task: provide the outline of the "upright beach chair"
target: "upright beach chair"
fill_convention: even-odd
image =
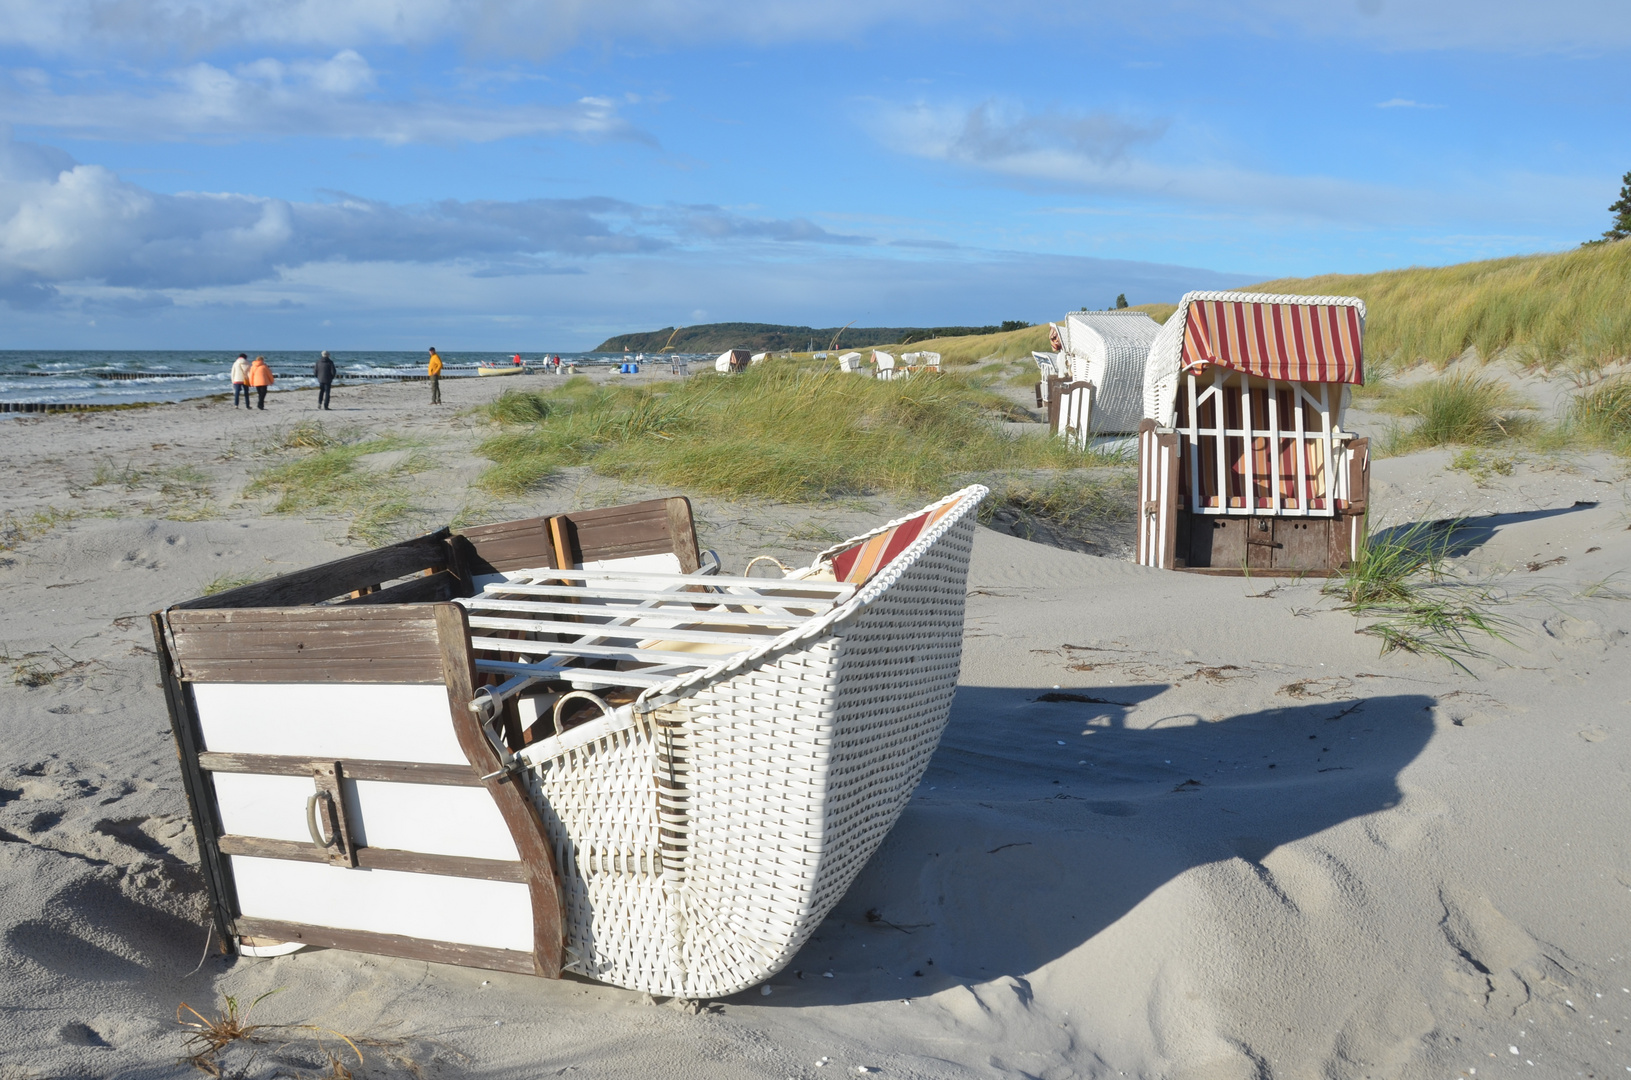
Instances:
[[[859,373],[861,367],[862,353],[854,351],[850,351],[838,356],[839,370],[845,373]]]
[[[878,350],[871,351],[870,362],[875,368],[875,378],[888,381],[894,379],[897,373],[895,357],[890,353]]]
[[[1189,292],[1153,341],[1145,371],[1144,416],[1138,430],[1139,474],[1138,562],[1153,567],[1253,574],[1332,574],[1357,560],[1364,544],[1369,485],[1369,443],[1340,426],[1352,385],[1363,383],[1362,337],[1366,307],[1359,298],[1286,296],[1222,292]]]
[[[1161,326],[1144,313],[1127,310],[1089,311],[1070,312],[1059,331],[1058,375],[1072,383],[1086,383],[1092,387],[1089,412],[1085,419],[1086,432],[1079,436],[1085,446],[1085,435],[1129,435],[1136,432],[1143,415],[1143,392],[1145,363]],[[1081,412],[1081,405],[1059,411],[1063,420]],[[1056,431],[1063,436],[1079,429],[1060,426]]]

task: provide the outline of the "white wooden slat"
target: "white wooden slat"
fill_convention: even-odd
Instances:
[[[472,649],[530,655],[622,660],[639,663],[664,662],[683,662],[704,658],[708,664],[717,661],[732,653],[719,653],[715,654],[599,646],[573,643],[569,644],[503,638],[472,637]],[[619,673],[605,672],[610,675]]]
[[[456,600],[466,607],[474,607],[491,598],[509,595],[579,597],[589,601],[604,600],[631,600],[670,605],[711,604],[745,604],[757,607],[771,606],[782,609],[807,609],[814,613],[825,612],[848,597],[829,597],[779,596],[762,593],[728,592],[687,592],[557,585],[508,584],[490,586],[482,596]]]
[[[688,665],[669,665],[625,671],[615,671],[566,667],[556,663],[525,664],[516,662],[477,659],[476,667],[478,671],[509,675],[532,674],[546,679],[562,681],[577,685],[648,687],[662,684],[677,676],[707,665],[717,660],[718,656],[699,654],[699,663]]]
[[[527,884],[384,870],[334,867],[328,864],[229,855],[241,914],[251,917],[530,952],[533,944],[531,903]]]
[[[834,594],[853,592],[855,586],[849,583],[816,581],[801,579],[791,582],[774,579],[721,575],[706,576],[613,570],[563,570],[541,569],[535,572],[539,577],[568,580],[648,582],[655,585],[667,585],[670,591],[697,584],[740,586],[754,591],[792,587]],[[503,586],[496,585],[489,588],[504,590]]]
[[[525,619],[472,615],[469,620],[471,627],[485,630],[504,629],[533,633],[570,634],[592,637],[597,641],[616,640],[638,640],[655,637],[667,640],[703,643],[738,644],[745,648],[778,636],[773,630],[762,634],[688,629],[671,626],[648,625],[638,621],[587,624],[579,621],[542,617]]]
[[[803,615],[709,610],[661,609],[630,605],[607,605],[602,609],[574,604],[519,600],[496,600],[480,598],[467,606],[473,611],[509,611],[575,615],[598,618],[622,616],[626,613],[650,621],[715,623],[733,625],[751,625],[788,628],[808,621],[813,616]]]

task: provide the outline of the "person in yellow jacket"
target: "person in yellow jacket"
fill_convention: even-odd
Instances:
[[[275,376],[263,356],[257,356],[251,365],[248,372],[248,384],[255,389],[257,400],[256,408],[264,411],[264,403],[269,389],[275,380]]]
[[[429,347],[428,373],[431,385],[431,404],[441,404],[441,398],[439,382],[443,364],[441,359],[435,347]]]

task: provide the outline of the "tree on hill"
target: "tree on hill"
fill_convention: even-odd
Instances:
[[[1129,307],[1128,302],[1124,293],[1123,293],[1116,296],[1115,307],[1117,310]]]
[[[1585,243],[1591,244],[1623,240],[1631,237],[1631,172],[1627,172],[1624,176],[1619,200],[1607,207],[1615,217],[1611,228],[1603,234],[1600,240],[1589,241]]]

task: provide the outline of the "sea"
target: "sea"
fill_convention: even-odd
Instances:
[[[0,350],[0,402],[75,404],[124,404],[171,402],[231,392],[230,370],[237,353],[194,351]],[[426,354],[422,352],[331,351],[341,382],[425,373]],[[278,389],[315,386],[312,371],[319,354],[315,351],[262,352],[277,377]],[[507,352],[444,352],[444,378],[475,377],[478,364],[509,366],[517,354]],[[584,366],[614,365],[636,358],[622,353],[564,352],[554,353],[521,353],[523,362],[534,367],[553,355]],[[667,364],[672,353],[647,358],[647,362]]]

